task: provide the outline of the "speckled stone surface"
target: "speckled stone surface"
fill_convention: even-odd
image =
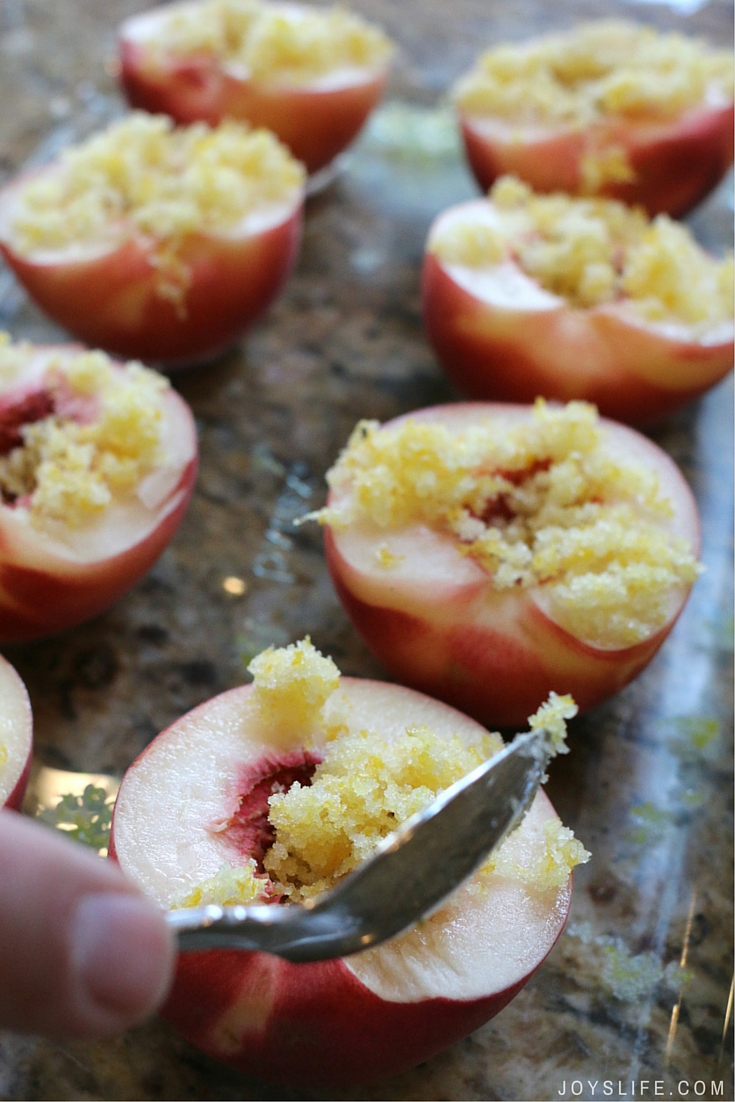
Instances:
[[[444,91],[482,45],[605,14],[636,15],[664,27],[683,27],[719,42],[731,39],[731,6],[715,0],[686,17],[666,5],[541,0],[361,0],[352,6],[384,24],[402,48],[388,98],[403,105],[376,118],[337,181],[308,204],[303,253],[285,294],[240,346],[214,364],[177,378],[176,384],[194,407],[201,443],[201,471],[191,509],[173,544],[146,578],[110,612],[83,627],[40,643],[4,648],[28,684],[35,713],[38,760],[62,769],[119,774],[156,733],[186,710],[243,679],[245,662],[265,645],[287,643],[308,633],[349,675],[383,675],[349,625],[331,588],[316,527],[291,528],[291,519],[323,502],[323,476],[359,416],[387,419],[407,410],[457,397],[444,379],[420,328],[419,266],[427,225],[441,208],[475,194],[445,114],[435,111]],[[629,689],[573,725],[572,754],[556,763],[548,790],[561,815],[595,855],[578,873],[569,930],[528,985],[502,1014],[472,1036],[401,1078],[337,1095],[292,1092],[246,1079],[204,1057],[157,1020],[113,1042],[66,1044],[0,1035],[0,1099],[510,1099],[698,1097],[732,1099],[730,1011],[731,943],[732,436],[730,383],[657,428],[652,435],[681,464],[702,508],[705,573],[672,636],[649,668]],[[3,179],[121,111],[111,63],[117,22],[145,5],[137,0],[0,0],[0,173]],[[15,335],[47,340],[59,336],[0,269],[0,322]],[[725,186],[690,219],[702,242],[720,247],[730,236],[731,214]],[[228,575],[244,579],[245,593],[230,597],[221,584]]]

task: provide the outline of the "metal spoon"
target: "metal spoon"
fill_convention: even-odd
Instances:
[[[430,805],[409,819],[377,848],[368,860],[330,891],[302,905],[210,906],[174,910],[166,914],[170,926],[176,931],[181,951],[221,948],[265,951],[298,963],[345,956],[382,943],[430,914],[477,869],[487,856],[520,821],[531,804],[553,752],[547,730],[542,729],[518,735],[510,745],[443,792]]]

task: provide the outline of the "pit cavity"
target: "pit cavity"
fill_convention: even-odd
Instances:
[[[291,753],[282,759],[267,758],[253,765],[243,767],[237,781],[238,807],[222,827],[216,827],[239,858],[251,858],[255,860],[259,875],[267,876],[263,864],[264,857],[275,841],[275,828],[269,819],[269,801],[273,796],[287,793],[296,782],[302,789],[310,786],[315,769],[322,759],[316,752],[302,750]]]
[[[4,396],[0,400],[0,457],[5,456],[15,448],[23,444],[23,427],[51,416],[55,410],[54,398],[50,392],[43,388],[38,388]],[[2,486],[3,500],[14,500],[17,495],[13,495]]]

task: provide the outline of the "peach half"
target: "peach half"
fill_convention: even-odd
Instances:
[[[186,1],[131,17],[120,29],[121,82],[131,106],[167,114],[182,124],[202,120],[214,126],[227,116],[272,130],[311,174],[324,168],[353,141],[383,93],[392,47],[381,31],[342,9],[326,10],[293,3],[254,3],[247,5],[209,0]]]
[[[200,362],[227,348],[265,311],[282,288],[296,260],[300,241],[303,200],[303,170],[272,135],[229,121],[212,130],[204,124],[177,131],[169,118],[134,114],[69,151],[53,164],[10,182],[0,194],[0,250],[31,298],[52,318],[86,344],[123,356],[174,367]]]
[[[486,724],[517,725],[555,688],[573,695],[581,710],[591,708],[629,683],[649,662],[673,626],[698,572],[699,521],[692,495],[676,465],[653,442],[614,421],[598,423],[594,408],[576,401],[559,410],[539,401],[535,407],[484,403],[460,403],[418,411],[383,426],[363,421],[328,476],[331,489],[327,508],[315,515],[325,526],[326,556],[333,582],[352,623],[381,662],[396,680],[453,704]]]
[[[0,639],[23,640],[51,634],[82,622],[111,605],[147,571],[170,542],[186,510],[196,476],[198,444],[191,410],[163,378],[138,363],[117,364],[101,352],[86,352],[72,346],[11,345],[0,342]]]
[[[24,684],[12,666],[0,655],[0,808],[20,810],[30,770],[33,743],[32,732],[33,725],[31,707]]]
[[[572,194],[599,194],[642,206],[652,215],[662,212],[679,217],[694,207],[722,178],[733,160],[732,53],[707,49],[700,41],[620,21],[603,21],[583,25],[573,31],[515,45],[498,46],[484,53],[455,87],[454,94],[468,161],[483,191],[501,175],[514,173],[540,192],[560,190]]]
[[[126,874],[163,907],[259,901],[275,906],[302,904],[342,878],[403,820],[475,763],[502,748],[502,740],[446,705],[399,686],[344,677],[306,641],[262,655],[252,663],[255,684],[223,693],[181,718],[151,743],[124,775],[114,811],[112,853]],[[300,1087],[343,1086],[383,1078],[410,1068],[480,1026],[508,1003],[549,953],[564,927],[571,901],[571,867],[589,856],[561,823],[541,791],[526,817],[481,870],[426,921],[388,942],[347,958],[299,965],[261,953],[217,949],[182,953],[163,1016],[204,1052],[260,1078]],[[549,705],[562,717],[574,713],[568,701]]]
[[[661,215],[649,223],[643,213],[612,200],[571,198],[561,195],[535,195],[515,178],[502,177],[487,197],[452,207],[437,218],[429,232],[423,272],[423,313],[427,334],[447,374],[471,399],[531,402],[539,395],[562,401],[578,398],[593,401],[603,415],[635,424],[653,421],[694,399],[721,380],[733,367],[732,257],[719,261],[700,248],[686,228]]]

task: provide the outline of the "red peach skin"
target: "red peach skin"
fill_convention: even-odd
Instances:
[[[308,172],[313,173],[326,166],[354,140],[383,93],[388,72],[368,73],[334,87],[292,87],[236,77],[210,57],[168,61],[155,68],[146,57],[144,48],[137,42],[126,38],[123,33],[120,44],[122,85],[131,107],[168,115],[181,125],[202,121],[214,126],[228,116],[272,131],[288,146],[292,154],[305,165]]]
[[[654,421],[700,396],[724,377],[733,367],[732,327],[723,326],[723,333],[709,342],[675,332],[637,318],[623,303],[578,309],[559,298],[554,306],[524,307],[521,299],[511,306],[477,296],[454,279],[450,270],[434,253],[425,255],[422,288],[424,322],[429,339],[447,375],[469,398],[529,403],[539,396],[562,401],[581,398],[593,402],[604,416],[636,425]]]
[[[196,458],[188,465],[162,514],[149,534],[133,546],[98,562],[76,564],[19,540],[16,533],[9,533],[0,515],[0,639],[4,641],[22,641],[50,635],[88,620],[111,606],[147,572],[169,544],[186,511],[196,475]]]
[[[24,768],[17,781],[4,806],[6,810],[10,810],[21,811],[30,773],[32,761],[30,754],[26,761]]]
[[[464,901],[444,916],[447,940],[428,929],[419,945],[410,933],[374,950],[373,961],[361,956],[298,965],[261,953],[218,950],[180,954],[174,986],[161,1014],[185,1037],[208,1054],[253,1076],[289,1086],[319,1089],[373,1081],[404,1072],[475,1029],[499,1012],[516,994],[548,955],[564,928],[571,901],[571,876],[565,886],[525,897],[525,910],[503,878],[489,886],[476,911]],[[113,816],[110,854],[130,877],[155,896],[163,879],[170,874],[182,881],[179,865],[185,827],[169,819],[172,802],[187,792],[187,811],[181,823],[195,823],[196,784],[201,786],[201,767],[206,774],[208,816],[215,810],[220,843],[230,807],[238,808],[238,760],[256,752],[268,763],[278,780],[278,758],[261,737],[249,751],[250,734],[242,719],[251,686],[227,692],[200,706],[159,735],[133,764],[123,780]],[[408,725],[417,714],[436,732],[471,732],[475,725],[464,715],[401,687],[343,677],[339,686],[354,709],[355,722],[383,732]],[[541,791],[521,829],[541,830],[555,810]],[[164,841],[151,847],[147,827],[152,798],[156,801]],[[456,971],[432,954],[452,942]],[[452,982],[432,979],[446,967],[452,973]],[[271,787],[261,785],[263,817]],[[200,853],[200,831],[195,828],[192,844]],[[494,945],[505,959],[492,966]],[[437,997],[438,988],[453,993]]]
[[[174,986],[161,1015],[194,1045],[243,1072],[287,1086],[322,1088],[369,1082],[409,1070],[475,1030],[496,1015],[511,1001],[531,976],[503,991],[479,1000],[428,999],[412,1003],[389,1003],[365,988],[340,960],[298,965],[265,955],[215,949],[207,953],[187,953],[180,957]],[[230,1015],[236,1018],[238,1002],[243,1006],[243,1016],[254,1013],[247,1000],[258,999],[263,1022],[253,1021],[245,1054],[233,1057],[224,1034],[218,1029],[224,1000]],[[211,1005],[207,1005],[206,991],[211,991]]]
[[[688,590],[676,595],[667,624],[645,641],[620,649],[606,649],[584,642],[552,620],[543,606],[543,587],[497,591],[483,568],[454,549],[453,539],[412,528],[406,529],[400,545],[391,545],[388,531],[365,532],[325,529],[326,557],[332,580],[350,620],[373,653],[397,681],[449,703],[487,725],[520,726],[552,691],[572,694],[581,711],[589,710],[625,686],[649,663],[672,628],[688,596]],[[699,523],[695,502],[676,465],[657,446],[627,427],[604,421],[620,457],[650,465],[658,472],[662,493],[674,503],[674,531],[686,538],[696,555],[699,547]],[[516,420],[529,415],[527,407],[460,403],[409,414],[411,418],[467,426],[488,416]],[[375,551],[387,537],[389,550],[406,558],[405,575],[376,566]],[[415,560],[411,560],[410,547],[415,542]]]
[[[498,120],[485,120],[460,113],[460,125],[468,160],[481,188],[486,191],[500,175],[515,174],[539,191],[548,192],[558,190],[574,194],[582,193],[582,159],[588,152],[612,146],[624,150],[636,177],[632,182],[604,184],[599,194],[644,207],[651,216],[663,212],[679,218],[697,205],[720,181],[733,161],[733,103],[696,107],[672,120],[663,122],[614,119],[587,132],[537,127],[524,135],[522,126]]]
[[[161,275],[154,263],[155,255],[152,242],[134,236],[111,251],[77,259],[62,252],[50,258],[21,255],[13,247],[11,234],[6,230],[0,244],[3,255],[25,288],[41,309],[81,341],[121,356],[175,367],[210,357],[228,346],[263,313],[282,288],[297,258],[301,231],[301,198],[273,226],[239,236],[219,237],[191,235],[178,255],[189,268],[190,282],[182,303],[173,302],[157,293]],[[0,193],[0,212],[11,203],[18,180]]]

